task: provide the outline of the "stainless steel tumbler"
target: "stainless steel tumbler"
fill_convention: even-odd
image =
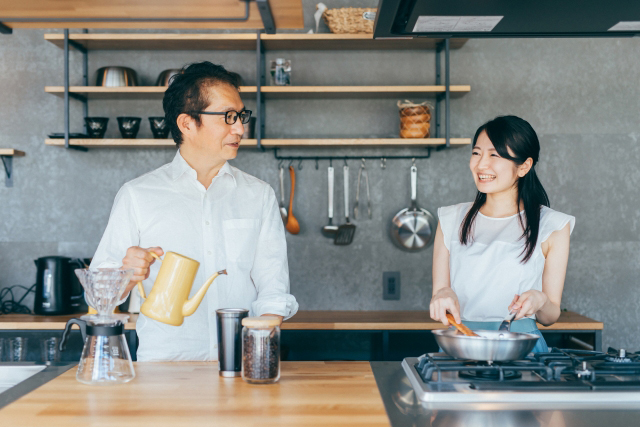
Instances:
[[[216,311],[218,345],[219,375],[225,377],[241,377],[242,342],[241,340],[242,324],[242,319],[248,316],[249,310],[245,309],[220,309]]]

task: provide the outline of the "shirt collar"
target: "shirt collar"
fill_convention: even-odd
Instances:
[[[185,173],[189,171],[193,171],[193,176],[196,177],[197,175],[196,171],[191,167],[181,155],[179,150],[178,150],[171,164],[171,169],[172,179],[175,181]],[[227,174],[231,176],[235,185],[237,186],[236,178],[231,167],[228,162],[225,162],[219,171],[217,176],[222,176],[223,174]]]

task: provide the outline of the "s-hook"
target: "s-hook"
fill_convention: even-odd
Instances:
[[[387,159],[385,158],[381,158],[381,162],[380,165],[381,169],[386,169],[386,163]]]
[[[303,162],[302,158],[299,158],[298,169],[298,170],[302,170],[303,166],[302,168],[302,162]]]
[[[278,169],[282,168],[284,160],[282,159],[280,159],[278,163]]]
[[[318,170],[319,168],[319,160],[316,156],[315,163],[315,169]]]

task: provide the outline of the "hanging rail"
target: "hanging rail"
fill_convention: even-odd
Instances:
[[[385,155],[374,155],[342,156],[337,155],[333,156],[282,156],[278,155],[279,148],[273,148],[275,159],[279,161],[314,161],[327,160],[331,161],[336,160],[349,160],[372,159],[386,159],[394,160],[403,159],[403,160],[410,159],[426,159],[430,158],[431,152],[431,148],[427,147],[427,155],[393,155],[389,156]]]

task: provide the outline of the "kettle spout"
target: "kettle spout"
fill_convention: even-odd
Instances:
[[[193,297],[185,302],[183,306],[182,311],[183,316],[189,316],[193,314],[196,310],[200,304],[209,287],[218,276],[222,274],[227,275],[226,270],[221,270],[211,276]]]

